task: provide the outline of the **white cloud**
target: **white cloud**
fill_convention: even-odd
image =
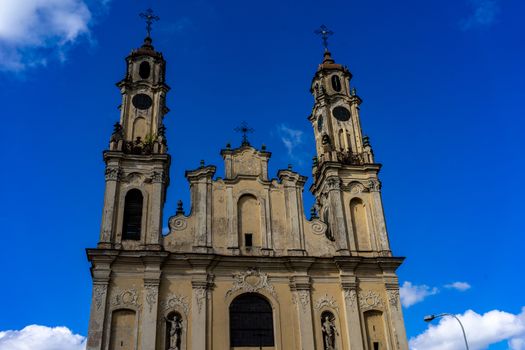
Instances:
[[[466,311],[463,315],[457,315],[464,327],[471,350],[480,350],[485,349],[492,344],[498,343],[502,341],[508,341],[509,350],[521,350],[525,349],[525,306],[518,315],[497,310],[493,310],[481,315],[471,310]],[[415,337],[411,338],[409,342],[411,350],[463,350],[465,347],[461,329],[456,319],[449,317],[440,318],[438,325],[431,325],[421,334]]]
[[[297,158],[294,155],[294,151],[297,147],[303,143],[303,131],[296,129],[290,128],[283,124],[278,126],[278,131],[279,135],[287,150],[289,156],[292,156],[292,158]]]
[[[9,330],[0,332],[0,350],[84,350],[86,346],[86,341],[85,337],[73,333],[66,327],[49,327],[37,325],[30,325],[20,330]]]
[[[471,285],[469,284],[470,283],[457,281],[458,282],[455,282],[445,285],[445,288],[451,289],[455,289],[462,292],[467,290],[471,288]]]
[[[0,14],[0,70],[15,71],[21,71],[30,67],[46,65],[49,59],[65,60],[65,53],[69,47],[81,37],[89,34],[89,25],[91,18],[91,13],[83,0],[2,0]]]
[[[466,30],[478,27],[488,27],[494,23],[497,15],[499,11],[499,7],[498,0],[470,0],[473,11],[469,17],[465,19],[461,22],[461,29]]]
[[[411,306],[424,300],[426,297],[437,294],[439,292],[438,288],[434,287],[432,288],[426,285],[413,285],[411,282],[405,281],[400,289],[400,296],[402,305],[407,308]]]

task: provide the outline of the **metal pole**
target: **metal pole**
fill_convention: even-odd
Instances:
[[[469,350],[469,348],[465,331],[461,321],[460,320],[456,315],[448,313],[441,313],[443,314],[436,315],[435,318],[447,316],[451,316],[455,318],[458,322],[460,325],[462,331],[465,344],[467,350]]]

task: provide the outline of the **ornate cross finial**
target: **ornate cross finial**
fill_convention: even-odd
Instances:
[[[144,12],[140,13],[139,16],[144,19],[146,23],[147,37],[150,37],[151,35],[152,23],[161,19],[158,16],[154,15],[153,11],[150,7]]]
[[[254,129],[248,126],[248,124],[244,121],[242,121],[240,126],[234,129],[234,131],[239,132],[243,134],[242,142],[242,146],[249,146],[250,144],[247,138],[247,133],[253,133],[254,131]]]
[[[323,24],[324,25],[321,25],[319,29],[317,29],[314,33],[321,36],[325,50],[326,51],[328,51],[328,37],[334,34],[334,32],[330,30]]]

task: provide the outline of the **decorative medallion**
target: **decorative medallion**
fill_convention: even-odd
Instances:
[[[336,302],[334,298],[331,296],[329,297],[326,293],[325,295],[319,298],[315,304],[315,309],[319,310],[324,307],[328,307],[334,309],[338,311],[338,307]]]
[[[138,295],[136,289],[127,289],[125,290],[115,289],[115,295],[113,296],[112,303],[113,306],[123,306],[128,305],[141,306],[138,302]]]
[[[311,222],[312,232],[317,235],[324,235],[326,232],[328,227],[325,223],[318,219],[313,219]]]
[[[249,268],[246,272],[242,273],[238,273],[233,275],[234,279],[233,286],[226,292],[226,297],[228,297],[233,293],[239,290],[242,290],[246,292],[256,292],[262,289],[264,289],[269,292],[272,296],[276,297],[276,293],[273,286],[269,283],[268,279],[268,275],[260,272],[257,268]]]
[[[379,309],[383,307],[384,305],[383,301],[377,292],[370,290],[368,292],[364,293],[365,292],[359,293],[359,297],[360,307],[362,311],[368,310],[371,309]]]
[[[175,309],[180,310],[187,316],[189,311],[189,304],[187,300],[187,297],[180,296],[174,293],[169,295],[167,299],[161,303],[161,308],[165,311],[167,311],[171,309]]]
[[[172,230],[179,231],[184,230],[187,226],[187,222],[186,218],[182,215],[176,215],[178,216],[174,216],[170,217],[168,224],[170,231],[174,231]]]

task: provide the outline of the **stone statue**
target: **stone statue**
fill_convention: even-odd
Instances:
[[[178,315],[174,315],[172,320],[165,317],[165,321],[169,324],[169,348],[166,350],[181,350],[180,344],[181,346],[182,326],[182,318]]]
[[[336,328],[334,323],[334,319],[327,315],[324,318],[322,325],[323,338],[324,342],[324,350],[336,350],[336,336],[339,335]]]

